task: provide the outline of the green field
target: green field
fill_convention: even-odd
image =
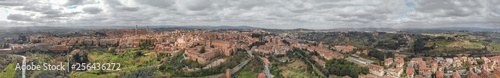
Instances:
[[[311,73],[308,73],[312,71],[307,71],[307,64],[301,60],[300,59],[296,59],[293,63],[288,64],[284,66],[281,66],[277,67],[281,70],[281,75],[285,77],[294,78],[319,78],[316,76],[311,75]],[[276,78],[276,75],[275,76]]]
[[[116,78],[117,74],[111,73],[113,74],[99,74],[101,75],[89,73],[83,72],[72,72],[71,75],[72,78],[77,78],[75,77],[82,78]]]
[[[299,53],[296,52],[296,54],[300,55],[301,57],[302,58],[306,60],[309,65],[311,65],[312,68],[313,66],[313,68],[316,73],[317,74],[322,77],[326,77],[321,71],[314,66],[314,64],[309,61],[308,58],[305,57]]]
[[[239,75],[238,73],[238,78],[257,78],[258,74],[259,73],[255,74],[251,73],[247,71],[242,71],[244,70],[240,71]]]
[[[3,72],[0,72],[0,78],[14,78],[16,72],[15,68],[15,64],[13,63],[9,64],[4,70],[1,71]]]
[[[160,62],[156,60],[156,55],[154,52],[144,51],[146,50],[132,49],[128,49],[122,54],[116,55],[111,53],[105,52],[91,52],[87,54],[90,63],[101,63],[99,64],[108,63],[120,63],[120,70],[103,70],[105,71],[96,70],[84,72],[79,71],[77,72],[72,72],[69,76],[88,78],[99,78],[114,77],[118,75],[117,73],[120,72],[128,71],[148,66],[155,65],[159,64]],[[117,67],[114,69],[118,68],[118,65],[114,65]]]
[[[500,44],[492,43],[490,43],[491,47],[491,50],[494,52],[500,52]]]

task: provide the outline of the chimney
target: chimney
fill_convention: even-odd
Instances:
[[[139,34],[138,33],[138,25],[136,25],[135,31],[135,35]]]

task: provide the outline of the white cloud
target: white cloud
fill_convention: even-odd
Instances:
[[[480,26],[494,28],[498,28],[500,21],[500,1],[492,0],[445,0],[441,1],[431,0],[71,0],[67,1],[63,0],[52,0],[48,1],[32,0],[0,0],[0,6],[9,10],[10,14],[0,16],[0,22],[10,22],[6,25],[17,26],[42,25],[56,25],[60,26],[79,25],[79,26],[92,25],[106,26],[113,25],[188,25],[199,25],[206,26],[229,25],[238,26],[243,25],[267,28],[313,28],[317,29],[332,28],[363,27],[448,27],[456,26],[465,27]]]

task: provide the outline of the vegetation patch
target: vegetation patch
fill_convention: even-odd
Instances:
[[[15,65],[16,64],[12,63],[8,65],[5,69],[0,72],[0,78],[14,78],[15,74],[16,74]]]

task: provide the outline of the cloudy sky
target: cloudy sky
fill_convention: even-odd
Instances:
[[[500,0],[0,0],[0,26],[102,26],[133,26],[137,25],[162,26],[249,26],[267,28],[282,28],[286,29],[297,28],[325,29],[328,28],[353,28],[376,27],[407,28],[415,27],[419,28],[448,27],[469,27],[496,28],[500,29]]]

